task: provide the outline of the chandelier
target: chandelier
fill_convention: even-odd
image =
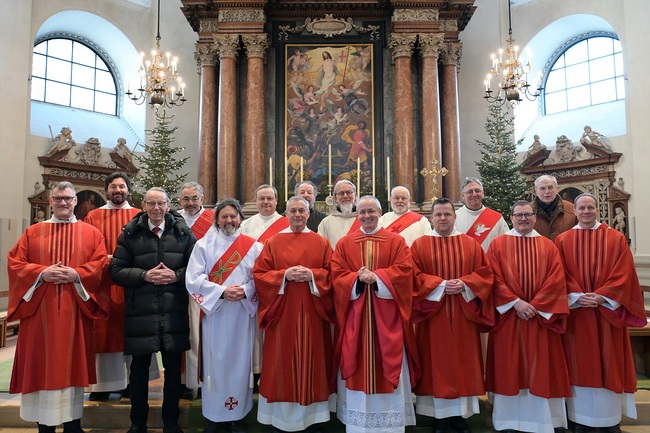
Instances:
[[[160,49],[160,0],[158,0],[157,34],[156,39],[156,49],[151,52],[152,58],[145,61],[145,56],[144,52],[140,52],[140,67],[138,68],[139,86],[134,93],[131,88],[131,82],[129,82],[126,95],[138,105],[142,105],[147,99],[152,107],[164,106],[170,108],[176,105],[181,106],[186,100],[184,95],[185,91],[185,84],[177,71],[178,57],[172,57],[168,51],[164,56]]]
[[[541,93],[543,89],[541,86],[541,72],[538,73],[536,90],[532,91],[531,86],[528,81],[528,75],[531,71],[530,54],[528,56],[527,62],[524,66],[518,59],[519,51],[519,47],[513,44],[515,41],[512,36],[512,25],[510,0],[508,0],[508,18],[509,26],[507,44],[504,62],[504,50],[499,48],[498,55],[491,54],[492,66],[484,82],[485,86],[485,94],[484,98],[491,104],[503,105],[506,101],[513,107],[523,100],[522,94],[530,101],[535,100]],[[492,87],[492,78],[496,78],[497,83],[497,87],[493,92]]]

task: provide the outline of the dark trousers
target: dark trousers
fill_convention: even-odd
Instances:
[[[164,426],[173,426],[177,425],[180,412],[179,405],[181,394],[181,365],[183,352],[171,352],[161,351],[162,361],[164,369],[164,378],[162,416]],[[130,416],[132,425],[141,426],[146,426],[149,406],[148,399],[149,368],[152,354],[145,355],[133,355],[129,374],[131,407]]]

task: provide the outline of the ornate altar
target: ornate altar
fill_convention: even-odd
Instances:
[[[562,198],[572,202],[579,194],[587,192],[592,194],[596,197],[599,210],[599,220],[622,232],[629,241],[628,206],[630,194],[624,191],[624,182],[622,178],[616,178],[616,170],[615,165],[623,154],[612,151],[610,146],[604,140],[593,141],[586,139],[581,139],[579,143],[574,143],[564,135],[557,138],[555,149],[549,149],[535,142],[525,157],[525,165],[522,171],[532,191],[534,179],[543,174],[548,174],[556,177],[559,185],[559,193]]]

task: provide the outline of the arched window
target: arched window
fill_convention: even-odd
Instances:
[[[544,89],[544,104],[545,114],[551,114],[614,101],[625,99],[624,72],[621,44],[614,34],[597,34],[592,33],[583,35],[568,42],[557,51],[552,61],[552,66],[545,80]]]
[[[32,100],[55,104],[113,115],[117,115],[117,89],[115,77],[105,58],[100,55],[98,50],[91,48],[88,44],[75,39],[55,37],[43,40],[35,45],[33,53],[32,82]]]

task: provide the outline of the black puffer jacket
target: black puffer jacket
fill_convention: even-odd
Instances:
[[[160,239],[149,229],[147,212],[138,213],[123,229],[109,267],[111,276],[116,283],[124,287],[125,301],[125,336],[124,353],[131,355],[139,355],[156,352],[162,350],[175,352],[189,350],[190,346],[189,339],[188,295],[185,285],[185,270],[196,239],[182,217],[175,210],[165,214],[165,229]],[[166,266],[176,272],[177,279],[176,283],[167,285],[156,285],[145,281],[145,273],[162,262]]]

